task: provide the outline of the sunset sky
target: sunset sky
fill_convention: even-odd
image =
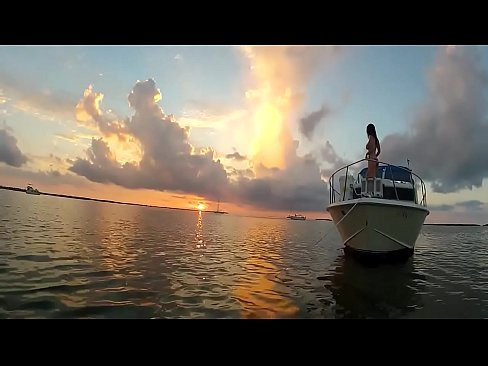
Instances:
[[[208,209],[216,209],[218,199],[222,209],[238,215],[281,216],[291,213],[303,213],[310,218],[327,216],[329,174],[344,164],[363,158],[367,139],[365,129],[369,122],[375,123],[382,148],[381,160],[402,165],[409,159],[410,165],[426,182],[430,215],[427,222],[488,222],[488,48],[455,46],[306,46],[28,46],[0,46],[0,185],[24,187],[30,182],[41,191],[164,206],[196,208],[200,202]]]

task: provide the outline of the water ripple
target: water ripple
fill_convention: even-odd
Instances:
[[[3,204],[0,214],[0,318],[321,318],[397,318],[401,317],[470,318],[488,318],[488,228],[424,227],[418,241],[414,256],[404,263],[369,266],[344,256],[339,238],[334,230],[321,242],[314,244],[332,224],[324,221],[296,222],[278,219],[265,219],[159,209],[37,196],[31,197],[18,192],[0,191],[0,197]]]

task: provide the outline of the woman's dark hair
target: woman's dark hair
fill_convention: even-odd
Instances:
[[[376,131],[374,124],[371,124],[371,123],[367,125],[367,130],[366,128],[367,135],[370,135],[374,137],[376,142],[376,145],[379,145],[379,141],[377,136]]]

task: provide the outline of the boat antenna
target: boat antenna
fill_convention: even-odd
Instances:
[[[409,163],[410,161],[407,157],[407,166],[409,169]]]

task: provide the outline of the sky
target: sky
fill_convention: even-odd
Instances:
[[[0,185],[23,187],[30,183],[41,191],[171,207],[216,209],[220,200],[220,208],[233,214],[282,217],[290,213],[301,213],[311,218],[326,217],[329,194],[328,180],[331,173],[344,165],[363,158],[367,141],[366,124],[375,123],[382,150],[380,161],[409,166],[427,183],[428,222],[453,222],[488,223],[488,120],[488,47],[466,46],[0,46]]]

